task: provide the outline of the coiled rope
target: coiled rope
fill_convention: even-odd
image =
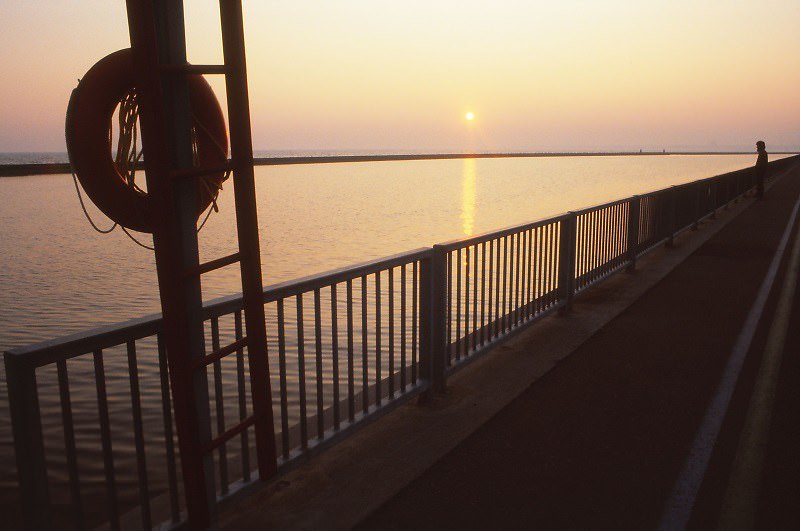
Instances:
[[[119,133],[114,163],[128,186],[141,193],[146,193],[135,183],[136,167],[141,161],[143,154],[143,150],[137,150],[138,138],[138,130],[137,126],[139,110],[136,92],[133,88],[120,101],[118,117]],[[134,243],[148,250],[155,249],[141,242],[124,227],[115,222],[109,229],[101,229],[92,219],[85,205],[71,159],[69,161],[74,184],[81,207],[86,218],[94,230],[102,234],[107,234],[111,232],[119,225],[121,229]],[[213,191],[210,184],[205,178],[200,180],[212,197],[211,204],[203,220],[195,231],[199,233],[210,218],[212,212],[219,212],[217,201],[222,185],[215,186]],[[198,164],[197,129],[193,126],[191,130],[192,142],[193,164]],[[226,152],[225,147],[220,145],[200,121],[194,120],[195,124],[199,126],[214,142],[222,153]],[[113,132],[111,125],[108,126],[109,144],[112,144]],[[230,174],[229,169],[222,180],[226,180]]]

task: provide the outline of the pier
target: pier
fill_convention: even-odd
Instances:
[[[800,469],[795,455],[800,425],[796,413],[800,398],[796,384],[800,371],[800,327],[800,297],[796,291],[798,236],[797,207],[800,202],[800,167],[796,163],[769,190],[763,202],[750,197],[674,241],[673,249],[660,249],[642,260],[633,274],[613,278],[577,299],[570,314],[546,318],[449,380],[447,392],[424,406],[406,405],[318,459],[304,465],[223,515],[223,528],[360,529],[616,528],[709,529],[725,519],[738,528],[790,528],[797,522]],[[768,356],[783,357],[782,370],[767,376]],[[760,424],[763,432],[744,437],[742,432]],[[764,392],[775,394],[775,402],[764,404]],[[782,328],[789,333],[776,344],[774,337]]]
[[[718,517],[738,439],[758,364],[773,322],[787,321],[786,303],[778,303],[793,246],[800,171],[796,156],[771,163],[773,184],[762,202],[752,198],[752,170],[743,170],[268,287],[263,292],[273,373],[277,475],[265,483],[257,480],[255,442],[247,426],[214,450],[216,509],[223,527],[363,528],[444,526],[501,523],[517,527],[534,520],[546,527],[627,526],[677,528],[683,520],[705,524]],[[5,356],[23,510],[31,528],[67,521],[88,529],[104,522],[129,528],[185,522],[182,496],[161,317],[154,315],[10,351]],[[215,360],[208,371],[212,433],[223,434],[249,410],[242,348],[232,348],[231,363]],[[206,303],[202,314],[211,349],[242,338],[242,298],[233,296]],[[791,398],[781,383],[773,426],[782,426],[778,447],[791,448]],[[98,424],[76,438],[74,395],[97,401]],[[80,450],[101,447],[105,483],[86,482]],[[779,454],[767,454],[764,469],[777,473],[778,491],[791,494],[792,471]],[[108,386],[104,365],[123,361],[129,369],[130,386]],[[142,397],[160,398],[161,418],[142,417]],[[94,391],[75,378],[90,370]],[[63,445],[44,437],[43,427],[63,438]],[[154,372],[141,363],[150,356],[160,360]],[[54,461],[45,445],[67,450]],[[779,507],[757,517],[792,515]],[[119,460],[137,462],[135,469],[117,467]],[[796,361],[788,357],[785,365],[790,374]],[[770,478],[762,492],[777,489]],[[38,402],[49,403],[46,419]],[[120,450],[117,441],[136,441]],[[770,495],[770,504],[786,497]]]

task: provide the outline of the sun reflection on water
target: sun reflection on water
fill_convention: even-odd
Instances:
[[[474,232],[476,201],[477,197],[476,192],[476,183],[477,171],[475,159],[468,158],[463,160],[462,177],[462,207],[460,216],[462,223],[462,228],[464,235],[471,236]]]

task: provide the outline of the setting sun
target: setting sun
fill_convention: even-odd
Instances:
[[[465,119],[468,121],[472,121],[475,117],[474,113],[472,112],[467,112],[465,116]]]

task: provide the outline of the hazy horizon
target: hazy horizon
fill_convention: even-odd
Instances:
[[[648,151],[753,151],[756,139],[766,140],[768,151],[797,151],[800,146],[800,62],[795,59],[800,45],[800,3],[787,0],[698,4],[684,0],[639,2],[601,1],[531,2],[500,0],[490,6],[478,1],[392,2],[344,0],[333,4],[244,0],[254,149],[276,151],[391,152]],[[89,67],[108,53],[129,46],[125,3],[99,0],[12,3],[0,0],[4,75],[0,88],[0,152],[64,152],[63,120],[70,91]],[[217,0],[194,0],[185,3],[189,61],[197,63],[221,62]],[[221,100],[225,96],[222,79],[210,79]]]

